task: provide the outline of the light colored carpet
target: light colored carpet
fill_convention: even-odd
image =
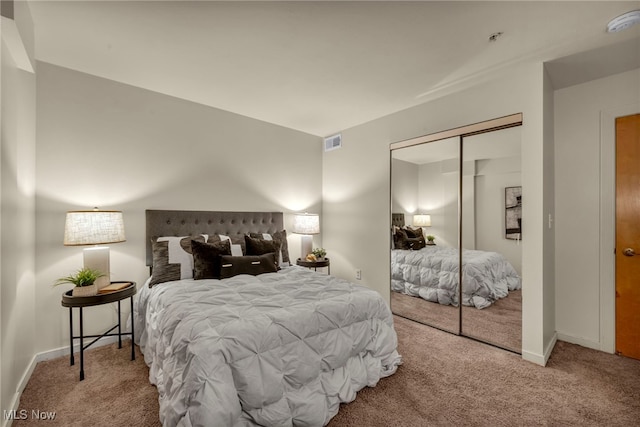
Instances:
[[[451,334],[396,316],[395,325],[399,338],[399,352],[403,355],[404,363],[394,375],[383,380],[374,388],[366,388],[360,391],[355,401],[344,406],[331,423],[329,427],[357,426],[477,426],[637,426],[640,419],[640,361],[605,353],[558,341],[546,368],[522,360],[519,355]]]
[[[393,376],[381,380],[376,387],[362,389],[354,402],[342,405],[340,412],[330,423],[330,427],[353,426],[451,426],[636,426],[640,417],[640,362],[559,341],[546,369],[522,360],[518,355],[394,316],[399,339],[399,351],[403,356],[404,363]],[[69,367],[67,357],[39,363],[36,368],[22,396],[20,410],[56,411],[56,420],[47,422],[32,420],[16,421],[13,426],[47,425],[68,426],[159,426],[157,391],[148,381],[148,370],[139,352],[136,361],[129,361],[129,348],[118,350],[115,344],[86,351],[85,381],[78,382],[78,366]]]
[[[148,376],[149,371],[137,346],[135,362],[130,360],[131,355],[130,340],[125,340],[122,349],[118,349],[116,343],[85,351],[85,380],[79,382],[79,352],[75,356],[75,366],[70,366],[68,356],[38,363],[22,395],[19,409],[27,411],[25,420],[17,420],[12,424],[17,427],[28,426],[130,426],[142,427],[161,426],[158,415],[159,410],[157,389],[149,383]],[[37,411],[56,412],[54,421],[39,421],[31,416],[33,410]]]

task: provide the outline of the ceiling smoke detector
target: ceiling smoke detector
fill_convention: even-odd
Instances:
[[[499,37],[503,35],[503,32],[496,32],[492,34],[488,37],[489,42],[493,42],[497,41]]]
[[[613,19],[608,23],[607,28],[607,32],[611,33],[623,31],[631,26],[640,22],[640,10],[635,10],[623,14]]]

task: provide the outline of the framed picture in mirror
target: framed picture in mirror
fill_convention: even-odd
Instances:
[[[514,187],[505,187],[505,235],[506,239],[515,240],[522,240],[522,233],[521,229],[522,219],[522,186],[518,186]]]

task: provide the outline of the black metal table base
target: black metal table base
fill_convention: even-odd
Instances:
[[[84,380],[85,376],[84,371],[84,350],[85,350],[102,338],[112,336],[118,336],[118,349],[122,348],[122,336],[131,336],[131,361],[135,360],[134,335],[133,300],[133,294],[130,298],[131,314],[131,332],[122,332],[121,317],[121,301],[117,300],[118,310],[118,323],[100,335],[84,335],[83,326],[83,307],[79,305],[80,325],[80,335],[75,336],[73,332],[73,307],[69,306],[70,341],[70,364],[72,367],[75,363],[74,354],[74,340],[79,338],[80,344],[80,381]],[[84,338],[95,338],[89,343],[84,345]],[[119,329],[117,333],[111,333],[115,328]]]

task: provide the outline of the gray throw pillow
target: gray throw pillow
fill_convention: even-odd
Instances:
[[[152,276],[148,287],[152,287],[157,284],[169,281],[180,280],[181,276],[181,265],[178,263],[169,263],[169,251],[168,247],[169,243],[168,241],[162,241],[152,240],[152,253],[153,259]]]
[[[204,236],[162,236],[151,238],[152,248],[152,277],[148,287],[151,287],[159,283],[170,281],[193,278],[193,259],[191,247],[192,240],[204,242]]]

